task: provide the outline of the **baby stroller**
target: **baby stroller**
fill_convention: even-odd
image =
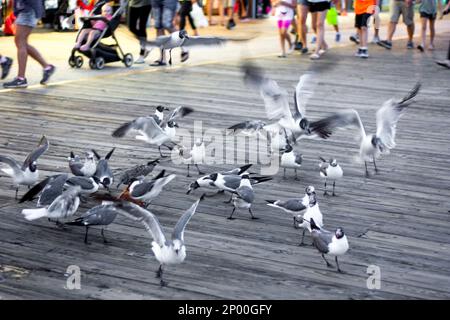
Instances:
[[[133,57],[131,53],[125,54],[119,44],[114,32],[120,24],[121,14],[126,6],[124,4],[115,10],[111,20],[108,21],[106,18],[99,16],[93,16],[82,18],[84,22],[77,35],[77,39],[82,29],[87,28],[91,28],[91,21],[102,20],[107,23],[107,27],[101,33],[97,39],[93,43],[90,49],[86,51],[82,51],[79,49],[73,49],[70,57],[68,61],[69,65],[73,68],[81,68],[84,61],[82,56],[77,54],[77,52],[89,58],[89,64],[90,68],[99,70],[103,69],[105,64],[108,63],[120,61],[124,63],[126,67],[130,67],[133,63]],[[99,15],[101,12],[101,7],[108,1],[98,1],[91,13],[94,15]],[[111,36],[115,43],[111,45],[104,44],[100,41]]]

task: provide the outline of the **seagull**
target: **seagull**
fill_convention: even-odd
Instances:
[[[194,164],[198,171],[198,175],[204,174],[199,168],[198,164],[205,162],[206,153],[205,152],[205,145],[203,141],[199,139],[197,139],[191,150],[187,153],[187,148],[183,146],[177,146],[174,148],[180,159],[182,163],[187,165],[187,177],[190,177],[190,165]]]
[[[129,185],[120,198],[123,199],[129,197],[135,200],[143,201],[145,207],[147,207],[153,199],[154,199],[159,195],[166,184],[173,180],[176,176],[175,174],[171,174],[167,176],[164,176],[166,170],[162,170],[156,177],[149,181],[145,181],[143,177],[139,177]]]
[[[311,192],[313,193],[309,196],[307,208],[305,213],[304,213],[302,218],[303,222],[298,224],[298,227],[303,229],[301,243],[298,245],[300,246],[304,245],[304,240],[305,232],[307,229],[310,233],[311,231],[311,226],[310,221],[313,219],[319,227],[323,227],[323,216],[319,208],[319,205],[317,201],[316,194],[315,192]],[[314,188],[311,185],[310,188]]]
[[[332,196],[335,196],[335,184],[336,180],[341,179],[343,175],[343,171],[339,164],[338,164],[336,159],[332,158],[328,163],[324,158],[320,157],[318,158],[322,161],[319,165],[320,169],[320,177],[325,179],[324,189],[325,187],[324,195],[328,195],[327,190],[327,180],[333,180],[333,189]]]
[[[179,106],[171,113],[168,120],[164,120],[158,124],[153,117],[149,116],[145,117],[139,117],[132,121],[123,124],[112,133],[113,137],[121,138],[131,131],[137,131],[139,135],[135,137],[137,140],[141,140],[151,144],[157,145],[161,157],[164,157],[161,152],[161,146],[165,146],[171,150],[171,148],[165,144],[173,141],[176,134],[176,128],[178,125],[175,121],[176,119],[181,118],[193,112],[193,109],[186,107]]]
[[[108,160],[109,160],[113,153],[115,149],[115,146],[105,157],[104,159],[100,159],[97,164],[97,168],[95,173],[94,176],[99,180],[97,181],[109,191],[109,187],[113,184],[114,176],[109,166]],[[101,157],[93,150],[94,154],[99,158]]]
[[[286,141],[286,147],[282,152],[281,158],[280,165],[283,169],[283,178],[286,179],[286,168],[294,169],[295,173],[295,180],[298,180],[297,173],[297,169],[301,168],[302,162],[302,154],[296,151],[289,142],[290,141]]]
[[[295,198],[284,200],[266,200],[268,206],[278,208],[290,214],[292,214],[293,218],[294,228],[298,229],[298,224],[302,219],[303,214],[305,213],[308,207],[309,203],[309,197],[316,192],[315,191],[314,187],[310,186],[305,189],[305,196],[302,198]]]
[[[316,247],[325,261],[328,267],[334,267],[327,260],[324,255],[326,254],[335,256],[336,263],[338,272],[343,273],[339,266],[338,260],[338,256],[344,255],[349,249],[349,244],[346,236],[342,228],[337,228],[334,234],[331,232],[325,230],[316,225],[315,221],[312,217],[310,221],[312,230],[311,232],[314,246]]]
[[[156,47],[160,48],[160,51],[169,50],[169,64],[172,65],[172,58],[171,54],[172,50],[178,47],[185,51],[187,50],[185,48],[197,46],[218,46],[224,44],[229,41],[247,41],[251,39],[229,39],[221,37],[205,36],[189,36],[185,30],[179,30],[181,31],[176,31],[168,35],[158,36],[155,40],[146,42],[146,49],[149,51]]]
[[[184,231],[189,221],[195,213],[200,200],[199,199],[186,211],[182,215],[175,226],[173,231],[171,240],[167,239],[157,218],[153,213],[133,203],[125,201],[120,202],[114,205],[119,209],[119,212],[129,218],[142,223],[153,238],[152,245],[152,250],[160,265],[156,273],[157,277],[160,278],[160,286],[166,286],[167,284],[163,279],[163,267],[169,265],[180,264],[186,259],[186,249],[184,239]]]
[[[164,117],[164,111],[169,111],[170,109],[166,107],[160,105],[158,106],[157,106],[155,110],[155,114],[149,117],[152,117],[158,125],[163,121]]]
[[[68,158],[69,162],[69,167],[72,173],[76,176],[80,176],[91,177],[95,174],[97,166],[95,154],[91,151],[85,153],[85,157],[83,161],[78,155],[76,155],[72,152],[70,153],[70,157]]]
[[[146,176],[151,173],[159,162],[159,158],[154,160],[150,161],[145,164],[141,165],[138,165],[132,168],[125,170],[122,174],[118,183],[117,188],[122,184],[128,185],[132,182],[137,178],[141,176],[145,177]]]
[[[0,170],[9,176],[13,179],[14,186],[16,187],[15,199],[17,200],[18,191],[20,185],[24,185],[29,187],[35,184],[39,178],[39,172],[37,168],[37,162],[38,158],[44,154],[48,150],[49,146],[49,142],[45,136],[43,136],[40,141],[38,147],[29,154],[28,155],[22,165],[18,163],[15,159],[7,156],[0,156],[0,163],[6,164],[9,168],[1,168]]]
[[[26,219],[31,221],[37,219],[44,217],[50,218],[57,219],[67,218],[73,215],[77,210],[80,203],[79,195],[82,187],[76,186],[78,187],[71,188],[64,192],[53,201],[48,207],[33,209],[23,209],[22,212]]]
[[[248,209],[252,219],[259,219],[252,214],[251,206],[254,200],[254,192],[250,181],[250,177],[247,175],[243,175],[239,187],[233,192],[232,199],[234,207],[232,213],[227,219],[232,220],[234,219],[233,216],[234,213],[237,208]]]
[[[41,207],[50,205],[57,197],[63,193],[65,184],[68,178],[68,174],[60,174],[48,177],[37,184],[30,189],[19,201],[20,204],[26,201],[33,201],[35,197],[39,194],[37,205],[37,207]]]
[[[111,224],[115,219],[118,213],[118,210],[115,205],[111,202],[104,201],[101,205],[92,208],[78,218],[73,221],[65,223],[66,225],[83,226],[86,228],[85,236],[84,240],[85,244],[88,244],[88,231],[91,226],[102,226],[101,233],[104,243],[108,243],[104,234],[104,228]]]
[[[414,87],[403,99],[399,100],[390,99],[383,104],[376,113],[376,118],[377,130],[375,134],[367,134],[357,111],[353,109],[338,112],[328,117],[311,124],[311,131],[325,139],[329,137],[338,129],[349,126],[356,126],[360,132],[359,140],[360,144],[360,150],[359,154],[360,158],[365,163],[366,177],[370,177],[367,167],[367,161],[373,161],[375,172],[379,172],[375,160],[382,154],[388,154],[390,150],[396,146],[395,142],[396,126],[399,119],[403,114],[405,108],[411,104],[419,92],[421,84],[417,83]]]

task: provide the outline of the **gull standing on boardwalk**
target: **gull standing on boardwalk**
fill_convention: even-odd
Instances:
[[[303,229],[301,243],[299,244],[300,246],[304,245],[304,238],[306,230],[311,231],[311,226],[310,222],[313,218],[318,226],[323,227],[323,216],[319,208],[319,206],[314,188],[314,187],[310,186],[309,189],[310,197],[309,195],[308,200],[307,208],[302,218],[303,222],[298,224],[298,227]],[[307,192],[308,194],[308,189]]]
[[[79,176],[92,177],[95,173],[97,168],[97,164],[94,152],[89,151],[85,153],[85,157],[83,161],[78,155],[76,155],[72,152],[70,153],[70,157],[68,158],[69,162],[69,167],[71,171],[75,176]]]
[[[342,228],[337,229],[334,234],[330,232],[323,229],[316,225],[315,221],[312,217],[310,221],[312,231],[311,232],[312,237],[314,246],[316,247],[329,268],[334,266],[325,258],[325,254],[335,256],[335,260],[338,272],[343,273],[339,266],[338,260],[338,256],[344,255],[349,249],[349,244],[346,236]]]
[[[161,152],[161,146],[165,146],[171,150],[171,148],[165,144],[171,142],[175,138],[176,132],[175,127],[179,127],[175,120],[181,118],[193,112],[193,109],[180,106],[171,112],[168,120],[165,120],[158,124],[153,117],[149,116],[145,117],[139,117],[132,121],[123,124],[112,133],[112,136],[119,138],[123,137],[129,132],[134,131],[138,133],[135,139],[144,141],[148,143],[157,145],[161,157],[164,157]]]
[[[152,250],[156,258],[160,264],[159,268],[156,273],[157,278],[160,278],[160,285],[164,286],[168,284],[163,280],[163,267],[167,265],[173,265],[182,263],[186,257],[186,249],[184,241],[184,231],[189,221],[195,213],[200,200],[199,199],[186,211],[182,215],[175,226],[172,235],[172,241],[166,238],[159,222],[155,215],[149,211],[142,208],[136,204],[124,201],[114,205],[119,209],[119,212],[129,218],[142,223],[153,238],[152,245]]]
[[[29,187],[35,184],[39,178],[39,172],[37,168],[37,161],[39,157],[47,151],[49,147],[49,143],[46,137],[44,135],[40,141],[38,147],[29,154],[21,166],[15,159],[7,156],[0,156],[0,163],[6,164],[9,168],[2,168],[1,171],[11,177],[16,188],[15,199],[17,199],[18,191],[20,185],[24,185]]]
[[[190,174],[190,166],[193,164],[197,169],[199,175],[204,174],[199,168],[198,164],[204,164],[206,155],[205,152],[205,145],[203,141],[198,138],[191,150],[187,153],[187,148],[183,146],[176,146],[174,149],[180,160],[182,164],[187,164],[187,177],[191,177]]]
[[[144,177],[151,173],[160,161],[159,159],[155,159],[155,160],[147,162],[147,163],[142,165],[138,165],[132,168],[125,170],[122,174],[118,183],[117,188],[122,184],[128,185],[132,182],[139,177]]]
[[[395,142],[396,126],[399,119],[402,115],[405,108],[411,104],[419,92],[421,84],[417,83],[414,87],[403,99],[399,100],[390,99],[383,104],[376,114],[376,119],[377,129],[376,134],[366,134],[364,127],[357,111],[353,109],[339,112],[316,122],[311,125],[311,130],[321,137],[325,139],[329,137],[338,129],[351,125],[355,126],[359,129],[360,133],[359,139],[360,143],[360,150],[359,154],[360,158],[365,163],[366,175],[368,178],[369,174],[367,167],[367,161],[373,161],[375,172],[379,172],[375,160],[382,154],[388,154],[390,150],[396,146]]]
[[[109,191],[109,187],[113,184],[114,176],[112,171],[109,166],[108,162],[112,155],[115,149],[115,146],[105,157],[104,159],[100,159],[101,158],[95,150],[92,150],[96,156],[99,160],[97,164],[97,168],[95,173],[94,175],[98,180],[101,185]]]
[[[26,201],[33,201],[35,197],[39,194],[37,205],[37,207],[47,206],[51,204],[57,197],[63,193],[65,184],[68,178],[68,174],[60,174],[58,175],[50,176],[40,182],[31,188],[19,201],[20,204]]]
[[[320,177],[324,178],[325,179],[324,188],[324,195],[328,195],[327,190],[327,180],[332,180],[333,182],[333,189],[332,196],[335,196],[335,184],[336,180],[341,179],[343,175],[343,171],[339,164],[338,164],[336,159],[331,159],[328,163],[324,158],[320,157],[318,158],[322,161],[319,165],[320,169]]]
[[[293,169],[294,169],[295,173],[295,180],[298,180],[297,171],[300,167],[301,167],[303,158],[302,159],[302,154],[296,151],[289,142],[287,138],[286,141],[286,145],[285,149],[282,150],[280,165],[283,169],[283,178],[286,179],[286,168]]]
[[[253,215],[251,208],[253,202],[255,197],[253,189],[248,175],[243,175],[239,187],[233,192],[232,197],[233,205],[234,207],[231,214],[227,219],[232,220],[234,219],[233,216],[234,213],[237,208],[247,209],[251,216],[251,219],[259,219]]]
[[[292,214],[293,218],[293,224],[294,228],[298,228],[298,224],[302,221],[302,216],[306,211],[308,207],[309,203],[309,197],[315,193],[314,187],[310,186],[305,189],[305,194],[303,198],[296,198],[284,200],[266,200],[268,206],[278,208],[290,214]]]
[[[95,226],[102,226],[101,233],[104,243],[108,243],[104,234],[104,228],[111,224],[115,219],[118,213],[118,209],[114,205],[112,202],[105,201],[100,205],[92,208],[78,218],[73,221],[65,223],[66,225],[83,226],[86,228],[84,242],[88,245],[88,231],[90,227]]]
[[[22,213],[27,220],[33,220],[38,219],[44,217],[55,219],[62,219],[67,218],[73,215],[77,210],[80,203],[79,195],[82,187],[76,186],[78,187],[71,188],[59,196],[47,207],[35,209],[23,209]]]

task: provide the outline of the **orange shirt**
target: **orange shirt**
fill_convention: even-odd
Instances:
[[[374,10],[371,7],[376,5],[376,0],[355,0],[354,3],[354,8],[355,14],[361,14],[368,13],[372,14]]]

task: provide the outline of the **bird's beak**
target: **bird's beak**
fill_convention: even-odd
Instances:
[[[185,34],[185,36],[183,36],[187,39],[190,39],[189,35]]]
[[[174,125],[174,127],[179,128],[179,126],[176,122]]]
[[[163,110],[165,111],[169,111],[170,109],[166,107],[164,107]]]

